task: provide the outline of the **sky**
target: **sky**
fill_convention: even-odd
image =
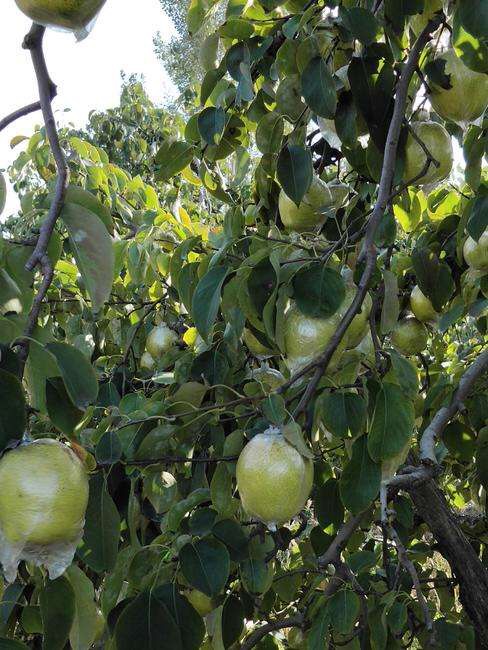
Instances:
[[[173,27],[163,13],[159,0],[141,0],[135,3],[128,0],[108,0],[99,16],[90,35],[83,42],[76,42],[72,34],[48,30],[44,40],[44,50],[51,77],[58,87],[58,95],[53,104],[57,118],[61,124],[72,122],[79,127],[85,125],[89,110],[104,109],[118,105],[121,85],[120,72],[144,74],[146,88],[153,101],[160,103],[174,96],[175,90],[153,50],[153,37],[157,31],[169,38]],[[29,53],[21,48],[21,43],[31,24],[28,18],[21,13],[13,0],[0,0],[1,7],[0,34],[1,87],[0,102],[1,117],[38,98],[37,87]],[[19,149],[10,150],[10,140],[17,135],[31,135],[34,126],[41,121],[40,112],[20,119],[0,134],[0,170],[7,168],[18,154]],[[5,215],[17,210],[18,202],[11,189],[7,197]]]

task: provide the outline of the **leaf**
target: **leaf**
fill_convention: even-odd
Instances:
[[[199,114],[197,123],[199,132],[202,139],[209,145],[217,144],[224,131],[226,120],[226,116],[223,108],[209,107],[206,108]]]
[[[294,299],[300,311],[305,315],[316,318],[328,318],[335,314],[343,302],[346,294],[344,281],[337,271],[320,263],[314,263],[300,269],[293,279]]]
[[[232,477],[228,471],[225,462],[218,463],[211,481],[210,488],[213,506],[223,517],[233,513],[232,500]]]
[[[344,507],[340,497],[339,486],[339,481],[334,479],[329,479],[325,484],[314,491],[313,502],[315,515],[322,528],[327,528],[332,524],[337,528],[343,522],[344,514]]]
[[[181,500],[171,507],[167,517],[167,528],[171,531],[176,531],[184,517],[192,510],[202,503],[207,502],[211,500],[211,494],[209,488],[198,488],[192,492],[189,496]]]
[[[149,591],[144,591],[125,607],[117,621],[115,629],[116,650],[133,650],[137,647],[141,650],[160,650],[164,648],[171,648],[171,650],[184,650],[178,628],[166,605]]]
[[[5,638],[0,638],[0,650],[28,650],[28,646],[23,643],[19,641]]]
[[[353,443],[351,460],[346,465],[343,470],[340,481],[340,492],[342,500],[346,508],[354,514],[358,514],[367,508],[376,497],[379,491],[381,480],[381,466],[373,461],[368,453],[367,442],[367,437],[363,435]]]
[[[392,383],[397,383],[401,388],[407,398],[413,401],[418,394],[419,388],[419,382],[416,368],[411,361],[392,349],[389,351],[392,367],[391,371],[388,374],[388,381]]]
[[[341,7],[339,13],[341,19],[345,28],[364,45],[367,46],[374,42],[378,29],[378,24],[376,19],[372,12],[362,7],[353,7],[349,8]]]
[[[366,417],[366,402],[362,397],[354,393],[341,391],[335,391],[322,396],[317,405],[319,417],[322,419],[325,426],[332,434],[340,438],[347,438],[349,431],[353,437],[362,432]]]
[[[179,556],[182,572],[188,582],[194,587],[211,597],[216,596],[222,591],[228,579],[230,568],[230,560],[228,552],[225,546],[217,540],[212,538],[200,539],[195,543],[188,543],[181,550]]]
[[[44,633],[42,646],[43,650],[63,650],[68,640],[70,632],[75,616],[75,595],[72,586],[66,577],[62,576],[53,581],[48,581],[46,585],[41,591],[39,597],[40,607]]]
[[[230,367],[226,356],[217,350],[212,349],[202,353],[195,358],[191,366],[191,378],[198,381],[205,379],[208,384],[213,385],[225,382]]]
[[[462,0],[459,5],[454,15],[452,40],[456,53],[461,59],[466,66],[475,71],[488,74],[488,44],[487,40],[488,28],[488,15],[485,0]]]
[[[259,122],[256,131],[256,145],[262,154],[277,153],[280,149],[284,131],[284,121],[281,115],[275,112],[271,112],[264,115]]]
[[[230,558],[233,562],[240,562],[248,557],[248,539],[241,525],[235,519],[222,519],[213,525],[212,534],[220,541],[225,544],[229,552]]]
[[[484,231],[488,229],[488,195],[480,196],[475,199],[471,207],[469,219],[467,225],[467,230],[470,236],[476,241],[478,241]]]
[[[201,617],[187,600],[186,598],[179,593],[174,583],[171,584],[159,585],[152,593],[154,597],[164,604],[177,626],[181,640],[181,645],[183,650],[199,650],[203,641],[205,634],[205,626]]]
[[[351,590],[346,588],[338,591],[331,597],[328,603],[328,609],[332,626],[335,632],[342,634],[346,634],[350,633],[358,617],[360,609],[360,604],[359,597]]]
[[[303,72],[301,78],[302,94],[307,104],[313,112],[322,117],[327,118],[333,118],[337,108],[337,95],[334,80],[327,64],[322,57],[314,57],[310,61]]]
[[[211,269],[201,278],[196,287],[192,301],[192,315],[198,331],[204,340],[208,340],[218,313],[220,304],[222,287],[229,272],[229,268],[222,266],[216,266]]]
[[[0,216],[5,208],[6,202],[7,189],[5,179],[2,173],[0,173]]]
[[[4,450],[10,443],[22,439],[25,429],[27,421],[26,414],[26,403],[22,386],[18,378],[12,374],[0,368],[0,452]]]
[[[113,281],[115,256],[111,238],[100,218],[80,205],[69,203],[64,206],[61,216],[67,228],[71,247],[78,268],[83,278],[88,293],[91,299],[93,312],[98,312],[110,296]]]
[[[326,650],[328,647],[330,617],[328,608],[322,607],[318,610],[318,615],[313,620],[312,625],[308,634],[308,643],[307,650]]]
[[[46,380],[46,405],[49,417],[54,426],[71,438],[76,427],[83,418],[84,412],[76,407],[72,402],[66,390],[65,385],[62,379],[58,377],[53,377]]]
[[[176,141],[166,140],[162,144],[155,157],[156,168],[155,177],[158,181],[166,182],[175,175],[182,171],[192,162],[194,155],[194,149],[193,145],[183,141]]]
[[[296,145],[288,145],[282,149],[279,155],[277,163],[277,171],[278,179],[284,191],[291,200],[298,206],[309,189],[313,179],[313,169],[311,153],[309,149]]]
[[[122,455],[122,446],[119,437],[115,431],[106,431],[97,444],[95,451],[95,456],[98,463],[102,465],[111,465],[119,461]]]
[[[54,342],[46,344],[46,348],[55,358],[68,394],[73,404],[81,409],[85,409],[90,404],[96,401],[98,394],[98,384],[94,369],[84,354],[75,347],[65,343]]]
[[[455,289],[449,266],[445,262],[440,262],[436,254],[426,247],[418,248],[417,246],[412,253],[412,261],[418,284],[421,290],[431,301],[435,310],[441,312],[444,305],[450,298]]]
[[[108,492],[103,474],[99,472],[90,478],[90,488],[82,548],[80,553],[85,563],[94,571],[98,573],[112,570],[116,563],[120,531],[120,516],[114,503]]]
[[[96,622],[98,614],[95,599],[94,587],[91,581],[77,565],[70,566],[65,574],[73,589],[75,598],[75,614],[69,637],[70,643],[72,650],[88,650],[93,644],[96,634]]]
[[[282,427],[282,433],[287,442],[293,446],[303,457],[312,460],[314,459],[314,455],[307,445],[300,425],[296,421],[292,421]]]
[[[381,317],[380,330],[383,335],[388,334],[392,331],[397,323],[399,317],[400,311],[398,280],[396,275],[392,272],[386,269],[383,270],[384,290],[384,298],[381,313]]]
[[[275,394],[270,394],[264,401],[262,405],[263,416],[272,424],[279,425],[283,423],[287,416],[285,401],[281,395]]]
[[[225,600],[222,611],[222,640],[225,649],[230,648],[233,644],[238,642],[244,626],[245,611],[240,599],[230,594]]]
[[[401,387],[388,383],[383,383],[381,389],[377,394],[371,426],[368,438],[368,450],[372,459],[378,462],[392,458],[400,453],[413,435],[415,417],[412,403],[407,399]]]
[[[70,203],[75,204],[84,208],[99,218],[105,226],[109,233],[113,233],[113,221],[111,212],[109,208],[98,200],[98,199],[93,193],[74,185],[69,185],[66,191],[65,200],[61,214],[61,219],[66,204]]]

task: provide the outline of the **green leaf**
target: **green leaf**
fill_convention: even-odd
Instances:
[[[211,597],[216,596],[222,591],[228,579],[230,568],[230,560],[228,552],[225,546],[216,539],[206,538],[193,543],[186,544],[181,550],[179,556],[182,572],[188,582],[194,587]]]
[[[184,517],[192,510],[202,503],[207,502],[211,500],[211,494],[209,488],[198,488],[192,492],[189,496],[176,503],[170,510],[167,517],[167,528],[171,531],[176,531]]]
[[[340,274],[334,269],[327,267],[321,263],[314,263],[299,270],[293,279],[294,299],[300,311],[305,315],[316,318],[328,318],[336,313],[343,302],[345,297],[345,284]]]
[[[339,391],[326,393],[321,397],[317,404],[318,416],[322,419],[325,426],[333,435],[342,438],[348,437],[349,431],[353,437],[362,432],[366,417],[366,402],[362,397],[355,393]]]
[[[222,287],[229,272],[229,268],[222,266],[216,266],[211,269],[201,278],[196,287],[192,301],[192,313],[195,324],[200,334],[204,340],[208,340],[218,313],[220,304]]]
[[[224,131],[226,120],[226,115],[223,108],[209,107],[204,109],[201,112],[198,117],[198,130],[203,140],[210,145],[218,143]]]
[[[155,177],[158,181],[165,182],[183,170],[192,162],[194,155],[194,149],[193,145],[183,141],[176,141],[166,140],[161,146],[155,157],[156,168]]]
[[[351,460],[347,463],[343,470],[340,481],[340,492],[342,500],[346,508],[354,514],[358,514],[367,508],[370,503],[376,498],[379,491],[381,480],[381,466],[373,461],[368,452],[366,436],[362,436],[353,443]]]
[[[290,444],[305,458],[312,460],[314,459],[314,455],[305,441],[303,432],[299,424],[295,421],[291,421],[281,428],[283,436],[287,441]]]
[[[345,28],[364,45],[367,46],[374,42],[378,29],[378,24],[376,19],[372,12],[361,7],[353,7],[349,8],[341,7],[339,14]]]
[[[421,290],[431,301],[435,310],[440,312],[445,303],[449,300],[455,289],[449,266],[445,262],[440,262],[436,254],[431,250],[425,247],[416,247],[412,254],[412,261],[418,284]]]
[[[95,602],[95,596],[93,584],[77,565],[70,566],[65,574],[73,589],[75,598],[75,614],[69,637],[70,643],[72,650],[88,650],[93,644],[96,634],[96,622],[98,614]]]
[[[333,118],[335,114],[337,106],[337,95],[334,80],[327,64],[321,57],[314,57],[310,61],[303,72],[301,77],[302,93],[307,105],[311,108],[313,112],[322,117],[329,118]]]
[[[95,456],[99,464],[106,465],[110,465],[119,461],[122,455],[122,446],[119,438],[116,432],[107,430],[101,438],[98,443],[95,450]]]
[[[264,401],[262,405],[263,416],[272,424],[277,425],[283,424],[287,416],[286,406],[285,401],[281,395],[275,394],[270,394]]]
[[[218,463],[211,481],[210,488],[213,506],[222,516],[226,516],[232,513],[234,509],[232,505],[232,477],[228,471],[225,461]]]
[[[54,426],[69,437],[71,437],[75,428],[83,418],[84,412],[76,407],[72,402],[66,390],[65,384],[61,378],[57,377],[53,377],[46,380],[46,405],[49,417]]]
[[[73,404],[81,409],[85,409],[90,404],[96,401],[98,393],[98,384],[95,372],[92,366],[84,354],[75,347],[65,343],[54,342],[46,344],[46,348],[55,358],[68,394]]]
[[[43,638],[43,650],[63,650],[68,640],[70,632],[75,616],[75,596],[73,588],[67,578],[63,576],[53,581],[48,581],[46,585],[41,591],[39,597],[40,607],[44,633]]]
[[[67,228],[71,247],[78,268],[83,278],[88,293],[91,299],[93,312],[98,312],[110,296],[113,281],[115,256],[111,238],[105,226],[101,221],[99,217],[80,205],[69,203],[64,206],[61,216]]]
[[[225,383],[230,366],[228,361],[225,355],[215,349],[204,352],[195,358],[191,366],[191,378],[197,381],[205,380],[211,385]]]
[[[142,650],[160,650],[164,648],[171,648],[171,650],[184,650],[178,628],[166,605],[158,598],[149,591],[144,591],[125,607],[117,621],[115,629],[116,650],[133,650],[138,647]]]
[[[368,451],[373,460],[378,461],[387,460],[394,457],[400,453],[413,435],[415,418],[413,405],[406,397],[401,387],[388,383],[383,383],[381,389],[377,394],[371,427],[368,437]]]
[[[310,150],[301,146],[295,145],[288,145],[282,149],[279,155],[277,163],[277,171],[278,179],[284,191],[298,206],[309,189],[313,179],[313,171],[312,158]]]
[[[222,640],[225,649],[230,648],[233,644],[238,642],[244,626],[245,611],[240,599],[230,594],[225,600],[222,611]]]
[[[330,599],[328,603],[328,609],[332,626],[335,632],[342,634],[346,634],[350,633],[358,617],[360,609],[360,601],[358,596],[350,589],[345,588],[336,592]]]
[[[486,4],[483,0],[462,0],[454,14],[452,40],[456,53],[462,60],[465,65],[475,71],[488,74],[488,16]]]
[[[328,646],[330,619],[329,609],[325,607],[321,607],[318,611],[318,615],[313,620],[312,625],[308,634],[308,643],[307,650],[326,650]]]
[[[120,516],[114,503],[108,492],[103,474],[99,472],[90,478],[90,488],[82,548],[80,553],[85,563],[93,570],[98,573],[112,570],[116,563],[120,531]]]
[[[98,199],[93,193],[74,185],[69,185],[66,191],[64,206],[61,212],[61,218],[63,218],[63,214],[66,204],[71,203],[82,207],[99,217],[109,233],[113,233],[113,221],[111,212],[109,208],[98,200]]]
[[[315,514],[318,521],[322,528],[326,528],[333,524],[336,528],[343,522],[344,514],[344,507],[340,497],[339,486],[339,481],[334,479],[329,479],[325,484],[314,491],[313,501]]]
[[[0,216],[5,208],[6,202],[7,188],[5,179],[2,173],[0,173]]]
[[[407,398],[413,401],[419,393],[419,382],[416,368],[411,361],[392,349],[389,351],[392,367],[387,376],[387,381],[399,385]]]
[[[272,112],[265,114],[259,122],[256,131],[256,144],[261,153],[266,154],[272,154],[276,153],[280,150],[284,131],[284,121],[281,115],[275,112]]]
[[[205,634],[205,626],[201,617],[187,600],[178,591],[175,584],[171,584],[159,585],[152,593],[154,597],[164,604],[177,626],[181,639],[181,645],[184,650],[199,650],[202,644]]]
[[[384,610],[378,607],[372,611],[368,611],[368,625],[370,632],[370,641],[372,650],[384,650],[387,646],[388,636],[388,632],[385,619]]]
[[[4,450],[9,443],[22,439],[25,429],[27,421],[26,414],[26,403],[22,386],[18,378],[12,374],[0,368],[0,452]]]
[[[478,241],[482,234],[488,227],[488,195],[480,196],[475,199],[471,207],[469,219],[467,225],[467,230],[470,236],[476,241]],[[487,78],[487,84],[488,82],[488,76]]]
[[[220,541],[225,544],[229,552],[230,558],[233,562],[240,562],[248,557],[248,539],[242,526],[235,519],[222,519],[213,525],[212,534]]]

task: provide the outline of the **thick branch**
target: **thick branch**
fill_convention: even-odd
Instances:
[[[488,370],[488,350],[485,350],[471,365],[461,378],[457,389],[449,405],[440,409],[436,414],[430,424],[425,430],[422,436],[420,444],[420,457],[422,462],[428,464],[437,464],[435,453],[435,445],[436,441],[450,420],[463,408],[463,404],[465,400],[469,395],[474,384],[481,375]]]
[[[335,351],[341,342],[354,317],[359,313],[369,288],[369,284],[375,270],[377,257],[377,251],[374,240],[377,229],[386,209],[391,192],[396,164],[398,144],[407,104],[409,84],[417,66],[419,58],[433,31],[439,26],[441,18],[437,17],[430,21],[413,46],[403,69],[396,91],[393,114],[388,133],[377,200],[369,221],[366,233],[362,255],[367,261],[354,299],[337,329],[323,353],[295,375],[282,387],[282,391],[315,368],[314,375],[302,397],[295,411],[295,416],[302,412],[307,406],[315,391]]]
[[[369,509],[351,518],[345,523],[341,527],[325,553],[317,560],[320,567],[327,567],[329,564],[337,562],[340,558],[340,554],[346,546],[350,538],[360,525],[362,520],[370,510]]]
[[[55,92],[55,87],[49,76],[42,47],[45,28],[35,24],[25,38],[23,45],[24,49],[30,50],[39,90],[40,104],[45,125],[46,132],[54,158],[57,170],[57,177],[54,195],[48,214],[41,227],[38,241],[31,257],[26,265],[27,270],[32,271],[36,266],[41,265],[57,220],[63,205],[69,174],[64,154],[61,148],[51,103]]]

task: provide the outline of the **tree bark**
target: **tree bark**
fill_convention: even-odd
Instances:
[[[410,491],[411,496],[418,513],[429,527],[436,539],[441,553],[450,565],[453,573],[459,584],[460,592],[460,600],[475,629],[479,648],[488,648],[488,571],[482,563],[475,550],[462,531],[443,494],[434,481],[431,480]]]

